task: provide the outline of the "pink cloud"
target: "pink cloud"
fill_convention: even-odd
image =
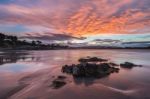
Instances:
[[[6,24],[23,24],[29,26],[27,27],[42,27],[42,31],[38,31],[41,33],[49,31],[55,33],[61,33],[59,34],[67,33],[67,35],[78,36],[101,34],[114,33],[112,34],[121,33],[139,33],[138,30],[141,33],[150,32],[150,29],[147,28],[150,26],[150,17],[148,5],[150,2],[149,0],[119,0],[121,1],[115,0],[36,0],[38,1],[34,2],[31,0],[17,0],[16,3],[5,5],[0,5],[0,12],[3,12],[3,16],[1,14],[0,17],[0,22]],[[3,17],[5,14],[6,17]]]

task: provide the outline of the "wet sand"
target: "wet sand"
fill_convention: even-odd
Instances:
[[[118,81],[118,83],[126,83],[121,86],[115,85],[117,83],[109,83],[109,78],[95,79],[82,79],[84,78],[79,79],[75,79],[71,76],[65,75],[60,72],[60,67],[55,67],[57,68],[49,69],[51,70],[48,69],[37,71],[34,73],[28,74],[24,74],[24,76],[20,77],[18,75],[18,80],[16,76],[14,80],[13,78],[8,82],[14,82],[14,84],[9,85],[5,84],[6,88],[4,86],[3,90],[0,91],[0,99],[47,99],[94,99],[128,99],[148,99],[150,98],[149,93],[150,89],[149,91],[150,86],[149,85],[145,85],[141,83],[136,82],[132,82],[123,80]],[[63,75],[67,77],[67,79],[65,80],[67,83],[66,85],[58,89],[54,89],[50,86],[52,83],[52,81],[59,75]]]
[[[1,70],[0,75],[0,99],[150,99],[150,94],[149,96],[150,88],[150,81],[149,77],[150,71],[149,65],[144,65],[140,68],[138,67],[128,70],[130,69],[122,69],[117,73],[111,74],[111,75],[101,79],[91,79],[93,78],[85,79],[81,78],[79,79],[75,79],[70,75],[62,74],[61,71],[61,64],[75,63],[78,58],[88,54],[89,55],[95,55],[99,56],[96,51],[92,52],[90,51],[85,53],[81,51],[80,50],[80,54],[75,54],[81,56],[74,57],[72,57],[76,55],[73,53],[67,55],[68,52],[59,52],[53,53],[47,54],[47,51],[43,56],[43,52],[40,52],[42,56],[41,60],[35,61],[31,60],[31,61],[27,60],[26,62],[22,62],[22,60],[14,64],[15,63],[11,64],[2,65],[4,67],[0,67]],[[56,89],[52,88],[51,84],[53,80],[57,78],[58,75],[63,75],[67,77],[65,80],[67,84],[60,88]],[[24,68],[25,67],[24,65],[23,66],[23,70],[27,70],[24,72],[17,69],[17,73],[14,66],[18,65],[19,63],[19,67],[21,67],[23,63],[24,64],[29,64],[25,66],[29,68],[31,69],[28,69]],[[121,56],[115,56],[113,55],[118,55],[111,52],[107,51],[111,59],[114,59],[119,60],[122,55],[122,53]],[[145,62],[145,60],[150,60],[147,58],[143,60],[142,60],[135,58],[136,62],[139,64],[138,62],[148,64],[148,61]],[[129,50],[130,54],[126,53],[124,54],[125,58],[121,59],[121,61],[125,61],[126,57],[130,57],[127,55],[129,55],[133,56],[131,52]],[[147,56],[143,53],[138,56],[142,56],[140,58],[146,57]],[[62,53],[68,56],[57,57]],[[10,70],[10,66],[12,70],[13,71],[3,71],[7,69],[9,69]],[[134,56],[130,58],[134,61]],[[51,58],[54,53],[55,57]],[[35,68],[37,70],[33,71]],[[43,67],[43,66],[47,66],[48,67]],[[119,53],[118,51],[115,53]],[[38,51],[38,55],[39,57],[39,53]],[[137,54],[133,54],[136,55],[137,58]],[[105,55],[101,57],[105,57]]]

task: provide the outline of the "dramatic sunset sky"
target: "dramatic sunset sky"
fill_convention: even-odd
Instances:
[[[7,34],[16,35],[21,38],[28,39],[37,39],[42,40],[46,42],[50,42],[67,43],[73,45],[83,46],[88,45],[96,45],[119,46],[150,46],[150,0],[0,0],[0,31]]]

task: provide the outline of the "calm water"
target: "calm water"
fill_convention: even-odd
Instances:
[[[78,96],[78,99],[100,99],[100,97],[107,99],[124,99],[129,98],[134,99],[150,99],[150,93],[149,95],[150,87],[150,50],[53,50],[49,51],[22,51],[0,52],[0,93],[7,88],[14,82],[20,79],[18,75],[25,75],[31,73],[35,73],[39,71],[46,70],[53,71],[52,75],[57,74],[55,75],[60,74],[60,67],[65,64],[70,64],[77,63],[77,60],[82,57],[91,56],[96,56],[108,59],[118,64],[126,61],[133,62],[133,63],[143,65],[143,67],[137,67],[130,69],[124,69],[122,68],[119,73],[115,73],[105,78],[104,78],[96,80],[89,79],[91,80],[83,79],[70,81],[70,83],[57,91],[52,91],[52,89],[49,93],[49,89],[46,88],[40,91],[45,93],[38,96],[34,94],[34,88],[30,94],[27,91],[26,94],[22,94],[21,93],[17,93],[23,97],[24,97],[28,96],[30,99],[30,96],[37,97],[37,98],[34,99],[38,99],[38,97],[42,97],[45,96],[43,99],[49,98],[47,99],[76,99],[76,96]],[[19,96],[15,95],[11,97],[14,99]],[[53,68],[58,68],[55,73]],[[50,92],[54,94],[49,96],[48,96]],[[12,83],[8,83],[9,80]],[[22,99],[27,99],[25,98],[19,98]]]

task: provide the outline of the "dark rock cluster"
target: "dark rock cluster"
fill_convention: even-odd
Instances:
[[[73,75],[75,77],[97,77],[95,78],[103,77],[115,72],[119,72],[119,68],[114,67],[114,65],[117,65],[114,63],[109,63],[107,62],[108,60],[95,57],[90,57],[86,58],[83,58],[79,59],[79,61],[80,63],[75,65],[75,64],[70,65],[66,65],[62,67],[62,72],[65,73]],[[99,63],[94,63],[96,62],[101,62]]]
[[[96,57],[87,57],[85,58],[81,58],[77,61],[79,61],[79,64],[66,65],[62,66],[62,72],[68,74],[72,75],[75,78],[83,77],[84,78],[99,78],[107,76],[111,74],[112,73],[118,73],[120,69],[119,70],[119,66],[123,68],[127,68],[130,69],[134,67],[140,66],[141,68],[141,65],[137,65],[133,63],[129,62],[126,62],[122,63],[119,65],[115,63],[111,62],[106,59],[104,59]],[[55,89],[57,89],[63,87],[65,84],[66,86],[66,80],[65,82],[66,77],[64,76],[57,76],[57,78],[52,81],[52,85],[51,86]]]

